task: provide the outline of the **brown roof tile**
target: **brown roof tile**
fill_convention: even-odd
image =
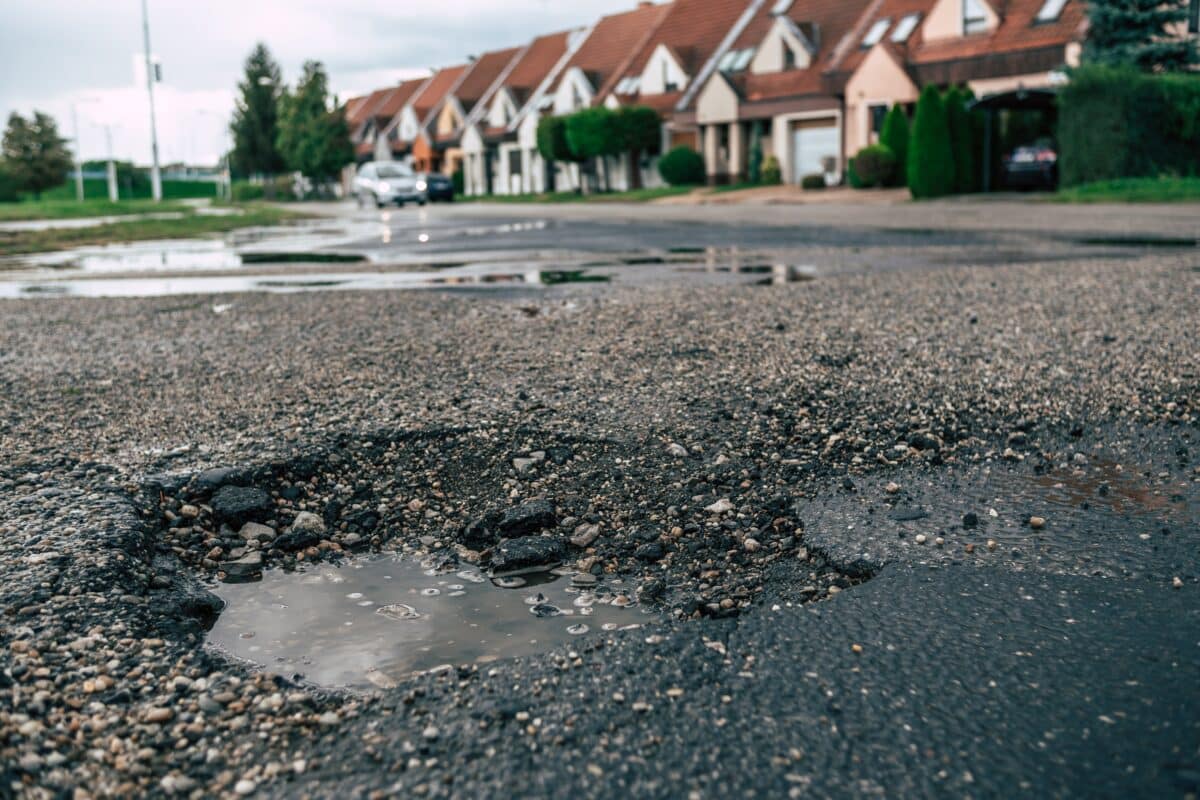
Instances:
[[[539,37],[533,40],[520,57],[505,80],[503,86],[516,92],[520,91],[527,94],[538,87],[560,61],[568,48],[571,32],[565,31]]]
[[[574,68],[578,68],[587,74],[597,91],[615,74],[623,74],[628,64],[637,54],[665,17],[671,6],[667,4],[658,5],[646,4],[629,11],[602,17],[592,29],[585,40],[564,67],[563,74]],[[555,85],[561,81],[561,74]]]
[[[374,117],[389,120],[395,116],[421,87],[426,82],[427,78],[420,78],[406,81],[395,87],[391,93],[375,111]]]
[[[660,43],[668,48],[684,70],[694,77],[711,56],[750,4],[751,0],[674,0],[662,22],[620,76],[614,76],[614,84],[623,77],[640,75]]]
[[[464,113],[469,113],[476,103],[485,97],[489,90],[517,55],[521,52],[521,48],[509,48],[483,54],[471,64],[469,70],[452,93],[462,106]]]
[[[923,42],[912,51],[911,60],[915,63],[928,63],[971,58],[988,55],[1060,45],[1064,46],[1082,38],[1086,22],[1086,10],[1084,0],[1068,0],[1057,20],[1045,23],[1036,22],[1036,16],[1044,4],[1044,0],[1007,0],[1002,9],[1002,20],[995,30],[988,33]]]
[[[424,117],[444,99],[470,65],[465,64],[456,66],[444,68],[436,72],[426,85],[411,101],[419,120],[424,121]]]

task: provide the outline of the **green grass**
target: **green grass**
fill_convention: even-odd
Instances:
[[[536,194],[510,195],[497,195],[455,198],[467,202],[506,203],[591,203],[646,202],[661,198],[687,194],[699,187],[693,186],[667,186],[626,191],[585,195],[573,192],[563,192]]]
[[[1127,178],[1084,184],[1059,191],[1048,198],[1054,201],[1074,203],[1091,203],[1112,202],[1137,203],[1200,202],[1200,177],[1164,177],[1160,178]]]
[[[38,201],[28,200],[16,203],[0,203],[0,221],[17,221],[51,219],[66,219],[99,216],[115,216],[158,212],[185,211],[188,207],[179,203],[165,202],[157,204],[150,200],[123,200],[113,203],[106,199],[98,200],[86,200],[81,203],[75,200],[43,199]]]
[[[19,255],[60,250],[75,247],[157,239],[191,238],[230,231],[240,228],[275,225],[304,216],[295,212],[267,206],[248,205],[242,215],[228,216],[201,215],[189,212],[182,218],[163,220],[132,220],[79,228],[65,228],[31,231],[0,231],[0,256]]]
[[[177,199],[212,198],[216,196],[217,183],[202,181],[166,180],[162,180],[163,197],[167,200]],[[99,199],[107,200],[108,194],[106,178],[84,178],[84,200]],[[41,200],[73,200],[77,197],[73,175],[67,182],[43,193]],[[148,179],[133,188],[131,195],[124,184],[119,185],[120,198],[125,199],[148,199],[152,196]]]

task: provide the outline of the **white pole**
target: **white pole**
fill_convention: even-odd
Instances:
[[[107,164],[107,177],[108,195],[111,202],[118,203],[119,197],[115,163],[113,157],[113,152],[111,132],[111,126],[106,124],[105,126],[105,133],[108,159]]]
[[[147,0],[142,0],[144,46],[145,50],[144,54],[150,110],[152,152],[152,195],[155,202],[162,202],[162,189],[157,140],[153,86],[155,81],[155,75],[151,61],[150,30],[148,20]]]
[[[84,200],[84,192],[82,174],[82,166],[81,162],[79,133],[77,117],[76,104],[72,103],[71,108],[74,138],[75,170],[76,198],[81,204]]]

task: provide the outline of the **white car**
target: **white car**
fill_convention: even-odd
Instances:
[[[360,168],[353,182],[353,192],[360,206],[372,203],[378,208],[393,203],[401,207],[407,202],[415,202],[423,206],[428,200],[425,183],[407,165],[396,162],[369,162]]]

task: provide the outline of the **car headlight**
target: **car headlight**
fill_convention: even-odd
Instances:
[[[386,193],[391,191],[391,186],[386,182],[381,182],[378,187],[380,191]]]
[[[416,186],[417,191],[425,191],[427,188],[427,183],[424,181],[417,181]]]

